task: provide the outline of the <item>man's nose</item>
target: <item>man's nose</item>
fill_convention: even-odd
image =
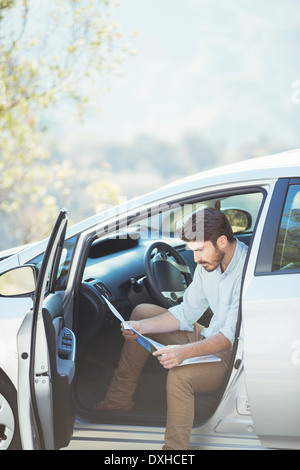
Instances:
[[[198,263],[202,260],[201,255],[199,252],[194,252],[194,259],[196,263]]]

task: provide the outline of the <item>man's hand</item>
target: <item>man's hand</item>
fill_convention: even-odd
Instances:
[[[157,357],[159,361],[165,369],[170,369],[179,365],[186,359],[199,356],[214,354],[227,350],[231,347],[231,343],[222,333],[218,333],[210,337],[193,343],[189,343],[181,345],[174,345],[161,348],[154,352],[153,355]]]
[[[124,327],[123,322],[121,325],[121,330],[122,334],[125,339],[135,340],[137,337],[136,333]],[[140,333],[140,322],[138,321],[128,321],[127,324],[129,326]]]
[[[156,356],[159,361],[164,368],[169,369],[170,369],[177,366],[182,363],[184,359],[186,359],[185,349],[185,345],[170,345],[159,349],[153,353],[153,356]]]

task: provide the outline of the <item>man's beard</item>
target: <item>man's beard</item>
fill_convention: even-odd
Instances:
[[[225,255],[225,253],[217,248],[215,248],[215,255],[212,261],[210,262],[203,261],[203,262],[197,264],[199,264],[204,267],[204,268],[207,272],[211,272],[215,270],[221,263]]]

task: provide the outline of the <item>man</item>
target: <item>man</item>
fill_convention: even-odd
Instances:
[[[242,273],[247,251],[247,246],[235,239],[229,222],[226,216],[216,209],[206,208],[193,215],[184,226],[181,237],[194,253],[194,258],[197,264],[193,281],[185,292],[182,303],[168,309],[149,304],[139,305],[133,310],[129,324],[141,334],[150,336],[157,341],[169,345],[153,353],[164,367],[169,370],[167,381],[167,397],[168,407],[164,449],[188,449],[194,417],[194,393],[208,393],[217,390],[222,384],[229,366],[237,321]],[[97,410],[109,409],[129,411],[133,406],[132,398],[140,374],[149,354],[137,341],[131,341],[137,338],[132,331],[122,328],[123,335],[126,339],[118,366],[104,401],[95,406]],[[222,360],[217,362],[193,364],[176,367],[185,359],[208,354],[214,354]],[[204,328],[197,322],[209,305],[214,314],[208,328]]]

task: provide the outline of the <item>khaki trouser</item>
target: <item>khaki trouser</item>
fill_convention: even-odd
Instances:
[[[194,393],[207,393],[217,390],[222,384],[230,363],[231,351],[215,354],[223,360],[217,362],[187,365],[180,367],[176,367],[169,370],[167,380],[167,419],[164,449],[188,449],[194,417]],[[149,352],[136,341],[126,340],[124,344],[119,363],[105,397],[121,404],[131,404],[133,395],[137,385],[140,374],[149,356]],[[192,332],[180,331],[151,335],[152,338],[165,345],[192,343],[204,338],[201,334],[202,326],[196,323]],[[139,320],[152,317],[165,312],[164,308],[148,304],[141,304],[134,309],[131,316],[131,320]]]

